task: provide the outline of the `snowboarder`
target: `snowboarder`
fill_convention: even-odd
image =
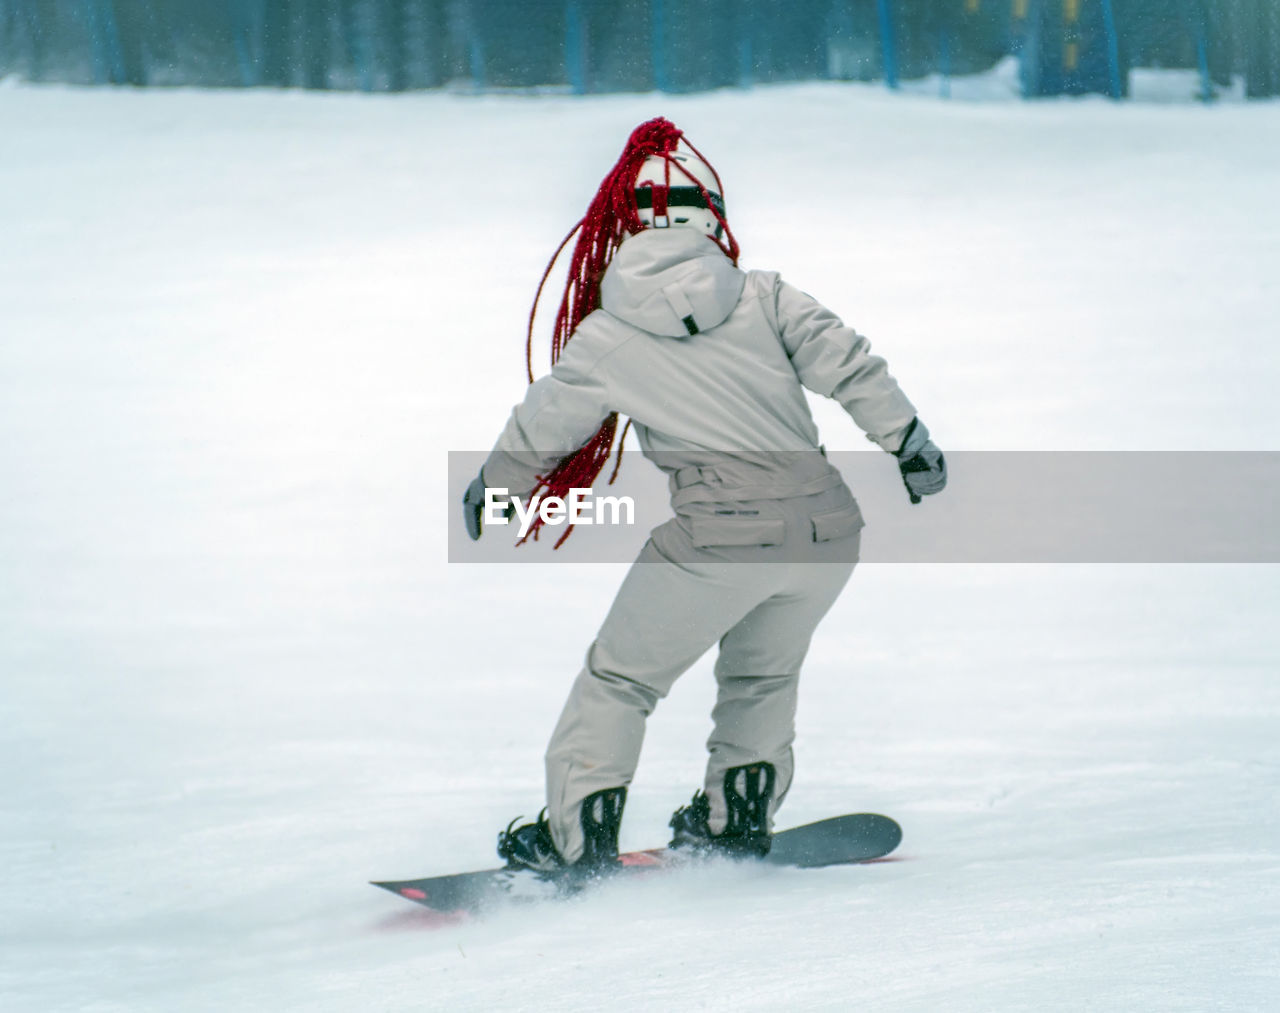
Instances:
[[[857,561],[862,517],[850,491],[822,451],[803,388],[837,399],[872,441],[895,456],[912,503],[944,488],[946,463],[911,405],[868,342],[815,300],[769,272],[741,270],[718,174],[674,125],[659,117],[638,127],[563,248],[579,234],[553,333],[551,373],[531,383],[464,499],[464,518],[472,539],[481,535],[486,488],[506,488],[523,499],[589,487],[611,455],[619,413],[629,417],[646,455],[668,475],[675,518],[656,528],[633,565],[585,658],[546,752],[547,806],[538,820],[500,833],[499,856],[545,875],[598,874],[617,862],[619,826],[648,716],[680,675],[718,641],[717,692],[704,785],[672,818],[673,845],[746,856],[767,854],[774,814],[790,788],[798,674],[815,627],[842,591]]]

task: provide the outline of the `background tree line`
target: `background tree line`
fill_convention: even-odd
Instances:
[[[1241,73],[1251,96],[1280,93],[1280,0],[0,0],[0,73],[34,81],[232,87],[255,86],[392,91],[438,88],[556,88],[580,93],[647,90],[688,91],[784,80],[834,79],[895,81],[931,73],[962,74],[986,69],[1007,53],[1020,54],[1027,95],[1093,90],[1122,96],[1133,65],[1199,68],[1206,92]]]

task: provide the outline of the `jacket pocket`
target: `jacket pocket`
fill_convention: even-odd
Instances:
[[[859,507],[855,504],[828,512],[812,515],[813,537],[814,542],[823,542],[851,536],[861,530],[865,526]]]
[[[785,520],[780,518],[720,517],[696,517],[691,520],[691,538],[694,546],[700,548],[723,546],[766,546],[782,544],[785,538]]]

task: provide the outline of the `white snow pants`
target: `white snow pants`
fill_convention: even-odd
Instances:
[[[596,791],[630,784],[639,759],[646,719],[680,676],[719,641],[715,675],[718,687],[704,788],[711,805],[711,830],[720,833],[727,819],[722,780],[728,768],[763,760],[776,766],[775,811],[792,783],[792,748],[799,672],[815,627],[840,594],[856,564],[862,519],[850,492],[842,485],[818,494],[789,499],[695,505],[655,530],[629,571],[575,681],[546,753],[548,819],[557,849],[567,861],[575,861],[584,850],[579,804]]]

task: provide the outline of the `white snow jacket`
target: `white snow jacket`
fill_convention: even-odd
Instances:
[[[581,322],[551,372],[530,385],[522,403],[517,405],[482,470],[484,483],[526,497],[541,475],[588,440],[611,411],[630,417],[644,453],[670,475],[674,507],[690,499],[780,499],[838,485],[840,477],[819,453],[819,436],[801,386],[839,401],[867,436],[889,451],[895,451],[916,412],[869,343],[819,303],[770,272],[739,270],[711,239],[686,228],[648,229],[624,240],[601,281],[601,307]],[[714,471],[716,492],[689,476]]]

